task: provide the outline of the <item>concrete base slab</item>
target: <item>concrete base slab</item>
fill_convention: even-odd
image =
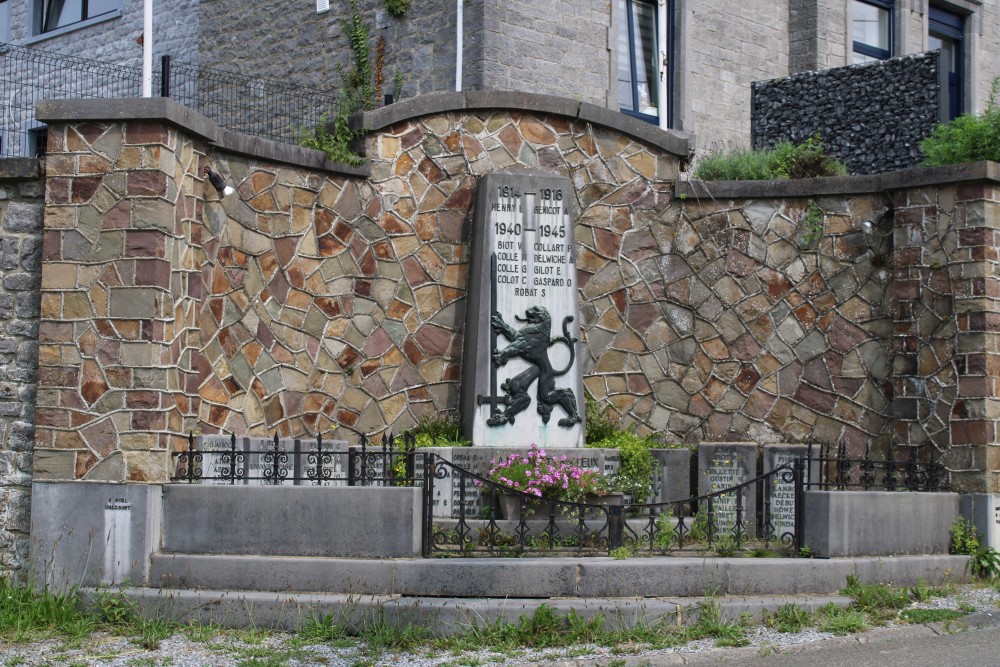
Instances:
[[[572,611],[584,618],[603,617],[605,627],[610,629],[662,623],[680,626],[696,623],[702,606],[707,601],[718,605],[724,620],[733,621],[748,613],[759,622],[764,611],[773,612],[786,603],[796,603],[812,612],[830,603],[843,607],[850,605],[850,598],[835,595],[799,597],[781,596],[700,598],[595,598],[529,599],[495,598],[470,599],[301,593],[283,594],[248,591],[191,590],[184,589],[122,588],[121,593],[134,603],[136,609],[146,617],[160,617],[187,623],[214,624],[225,627],[244,627],[250,625],[293,631],[312,615],[328,615],[357,632],[373,622],[384,622],[397,627],[418,626],[442,635],[501,622],[517,622],[521,616],[531,616],[543,603],[562,616]],[[107,589],[82,589],[80,593],[85,605],[94,605],[101,595],[107,595]]]
[[[672,557],[616,559],[609,558],[437,559],[360,560],[354,559],[156,554],[152,559],[151,582],[162,587],[271,591],[312,591],[342,594],[456,598],[680,598],[717,595],[783,595],[832,593],[844,587],[850,575],[864,582],[912,586],[922,579],[930,585],[965,581],[968,556],[908,556],[877,558],[813,559],[771,558],[694,558]]]

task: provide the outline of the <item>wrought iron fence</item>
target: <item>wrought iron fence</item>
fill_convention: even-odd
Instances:
[[[153,72],[153,90],[209,118],[221,127],[284,143],[298,143],[303,131],[312,130],[323,122],[323,114],[337,106],[338,93],[331,89],[302,86],[195,65],[174,62],[164,55]],[[101,99],[139,97],[142,93],[142,68],[125,64],[115,64],[0,43],[0,103],[3,109],[0,124],[0,156],[37,156],[45,151],[45,126],[35,119],[35,102],[44,99]]]
[[[671,503],[625,504],[611,502],[583,503],[536,497],[498,484],[429,453],[423,456],[423,555],[440,556],[609,555],[616,548],[625,547],[633,552],[668,553],[726,549],[739,550],[751,545],[766,550],[775,549],[798,550],[801,546],[801,514],[804,474],[801,459],[734,487]],[[434,512],[440,484],[447,484],[445,497],[452,496],[457,516],[442,518]]]
[[[329,486],[412,486],[421,482],[415,473],[415,438],[407,432],[401,436],[385,435],[380,442],[373,443],[362,433],[359,446],[348,446],[342,441],[325,442],[320,434],[313,440],[279,440],[277,433],[270,439],[237,438],[235,434],[199,444],[192,434],[188,438],[188,450],[172,454],[174,461],[172,482],[226,485],[279,485],[283,484]]]
[[[807,466],[806,488],[812,490],[858,490],[913,491],[946,491],[950,489],[949,473],[943,464],[933,458],[933,449],[927,449],[926,462],[919,462],[924,448],[910,447],[904,448],[907,453],[905,460],[899,460],[898,446],[890,445],[884,458],[874,458],[870,449],[866,451],[864,458],[849,458],[846,447],[843,443],[835,448],[825,444],[816,452],[811,444],[805,457],[811,465]],[[813,477],[813,471],[818,471],[818,477]]]

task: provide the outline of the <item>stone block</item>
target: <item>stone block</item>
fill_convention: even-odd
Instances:
[[[334,487],[167,485],[164,489],[162,550],[167,553],[346,557],[371,558],[399,558],[414,557],[420,554],[420,488]]]
[[[755,443],[702,443],[698,449],[698,496],[714,494],[729,488],[736,487],[757,476],[759,449]],[[713,496],[713,510],[715,514],[715,524],[720,535],[724,535],[732,531],[735,525],[738,507],[742,507],[742,518],[746,525],[748,534],[752,534],[756,516],[757,498],[756,488],[743,486],[740,490]],[[701,505],[707,509],[707,501]]]
[[[962,494],[960,502],[961,515],[973,524],[982,537],[981,543],[1000,551],[1000,494]]]
[[[949,548],[951,524],[959,517],[959,495],[954,493],[858,491],[805,491],[805,497],[803,542],[815,555],[823,557],[915,555],[926,554],[946,554]]]
[[[161,487],[156,485],[117,484],[82,482],[36,482],[32,486],[31,520],[32,554],[35,582],[58,591],[68,590],[72,586],[95,586],[131,583],[141,585],[148,581],[149,554],[157,548],[159,542]]]
[[[692,496],[691,490],[692,466],[694,458],[693,452],[686,448],[651,450],[656,468],[654,473],[653,496],[650,502],[665,503],[686,500]]]

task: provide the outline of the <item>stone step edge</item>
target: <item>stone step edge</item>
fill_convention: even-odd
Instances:
[[[121,587],[117,588],[80,588],[78,594],[85,608],[95,608],[109,595],[123,595],[143,617],[162,618],[187,623],[213,624],[223,627],[261,627],[290,631],[297,629],[311,617],[328,615],[358,632],[371,623],[384,622],[397,627],[422,627],[443,635],[502,622],[517,622],[523,614],[529,616],[544,604],[565,616],[572,611],[587,619],[600,615],[604,616],[604,627],[613,628],[663,624],[680,627],[696,623],[703,604],[717,604],[723,621],[734,622],[746,616],[759,623],[765,611],[772,613],[785,604],[794,603],[812,613],[831,603],[839,607],[848,607],[853,599],[839,595],[795,595],[655,598],[550,598],[544,599],[407,597],[396,595],[360,595],[299,592],[295,593]]]

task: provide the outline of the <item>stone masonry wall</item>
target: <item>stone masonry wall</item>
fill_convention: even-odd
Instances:
[[[49,132],[39,355],[39,382],[34,471],[38,479],[163,480],[167,467],[167,450],[177,444],[174,440],[193,429],[198,407],[195,369],[200,342],[197,333],[198,274],[197,253],[201,232],[200,172],[202,153],[190,138],[157,122],[132,121],[117,124],[88,122],[51,127]]]
[[[997,272],[1000,219],[1000,192],[995,184],[976,184],[918,189],[895,194],[894,260],[895,381],[895,438],[898,443],[932,448],[952,472],[957,490],[1000,493],[1000,434],[996,425],[1000,414],[1000,347],[997,333],[1000,290]]]
[[[30,489],[32,477],[32,452],[37,372],[38,290],[40,273],[44,180],[36,175],[28,178],[9,179],[0,166],[0,273],[2,280],[0,291],[0,575],[23,568],[28,558],[30,522]]]
[[[937,56],[933,52],[862,65],[858,65],[797,75],[753,84],[752,140],[754,147],[770,147],[781,141],[800,142],[816,134],[821,137],[830,154],[844,162],[852,173],[868,174],[915,167],[922,160],[918,142],[930,135],[938,120],[939,104]]]

